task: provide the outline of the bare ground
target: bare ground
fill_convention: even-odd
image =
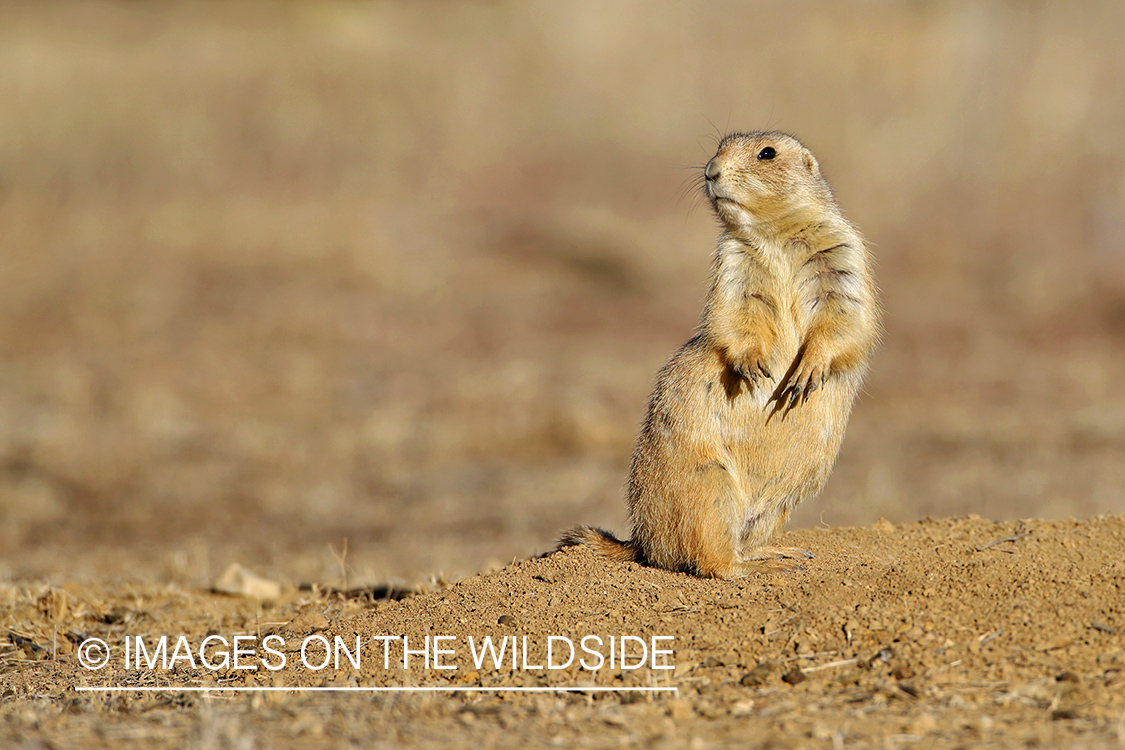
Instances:
[[[784,543],[805,546],[817,556],[798,572],[765,571],[737,581],[708,580],[600,559],[579,548],[524,561],[399,601],[366,602],[331,595],[290,592],[266,609],[243,600],[173,586],[7,588],[6,626],[23,640],[2,655],[0,737],[5,743],[108,747],[127,739],[168,746],[329,746],[351,742],[377,746],[447,747],[452,737],[464,745],[522,747],[549,744],[607,747],[641,742],[658,747],[746,745],[788,747],[1119,747],[1125,740],[1125,604],[1122,593],[1125,517],[1108,516],[1086,521],[991,522],[975,517],[789,533]],[[194,646],[216,629],[225,636],[280,634],[288,661],[281,671],[177,667],[171,670],[125,668],[120,644],[124,634],[185,634]],[[676,693],[576,693],[236,694],[221,687],[269,686],[558,687],[675,687]],[[587,644],[609,662],[608,638],[671,636],[655,646],[673,653],[646,662],[634,640],[627,670],[580,651],[590,668],[543,669],[548,636],[603,638]],[[314,671],[299,665],[299,645],[309,633],[364,642],[358,670],[348,662]],[[515,664],[475,663],[467,639],[489,636],[531,644]],[[114,643],[111,665],[95,673],[81,667],[69,639],[78,634]],[[75,686],[214,686],[216,693],[96,694],[75,692]],[[403,670],[401,642],[371,639],[406,635],[411,649],[422,649],[425,636],[449,636],[439,669],[416,654]],[[325,615],[325,620],[283,625],[300,611]],[[323,655],[312,647],[307,660],[317,667]],[[567,653],[556,649],[554,663],[563,665]]]

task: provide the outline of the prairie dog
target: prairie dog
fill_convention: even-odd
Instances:
[[[748,573],[761,560],[812,557],[805,550],[767,545],[798,503],[821,490],[836,458],[854,400],[879,337],[880,313],[867,250],[859,233],[841,213],[812,153],[793,137],[776,131],[726,135],[704,170],[704,189],[722,228],[714,258],[711,285],[697,332],[659,372],[633,456],[627,488],[633,538],[623,542],[604,530],[580,526],[564,534],[557,547],[585,544],[611,559],[630,560],[705,577],[736,577]]]

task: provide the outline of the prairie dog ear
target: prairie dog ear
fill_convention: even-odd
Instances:
[[[819,176],[819,166],[817,161],[810,151],[806,149],[804,155],[805,165],[812,174]]]

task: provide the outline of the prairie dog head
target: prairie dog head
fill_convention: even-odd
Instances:
[[[717,215],[730,231],[763,229],[765,225],[799,223],[821,217],[826,209],[831,210],[834,204],[829,188],[820,174],[818,163],[812,153],[793,137],[779,132],[734,133],[723,138],[714,157],[708,162],[704,170],[705,191]]]

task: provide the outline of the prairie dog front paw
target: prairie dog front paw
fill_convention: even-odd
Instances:
[[[727,359],[732,370],[740,377],[746,380],[752,388],[756,388],[760,381],[768,380],[773,381],[774,376],[769,365],[769,359],[760,347],[750,347],[735,355],[728,350]]]
[[[772,395],[770,400],[776,403],[775,408],[789,411],[802,399],[807,400],[811,394],[826,382],[831,372],[831,359],[824,347],[809,342],[800,349],[795,360]]]

